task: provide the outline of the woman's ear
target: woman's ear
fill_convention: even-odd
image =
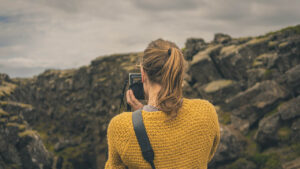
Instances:
[[[143,84],[144,82],[144,72],[141,66],[141,78]]]

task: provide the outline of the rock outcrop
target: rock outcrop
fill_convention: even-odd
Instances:
[[[215,105],[222,128],[221,142],[213,160],[209,163],[209,168],[214,169],[247,168],[245,169],[284,168],[298,165],[297,161],[300,155],[300,117],[299,112],[300,94],[300,26],[298,25],[257,37],[233,38],[224,34],[216,34],[213,42],[206,42],[200,38],[189,38],[183,52],[189,64],[188,69],[184,82],[184,96],[188,98],[201,98],[209,100]],[[89,169],[103,168],[106,158],[106,131],[108,123],[112,117],[124,110],[124,106],[119,109],[122,93],[122,89],[129,72],[139,72],[139,69],[135,66],[142,53],[128,53],[100,57],[93,60],[90,65],[81,67],[77,69],[59,70],[49,69],[38,75],[31,78],[10,78],[5,74],[0,74],[0,169],[21,168],[82,169],[91,168]]]
[[[23,117],[23,112],[31,111],[31,106],[26,104],[11,102],[4,101],[0,101],[1,108],[0,109],[0,168],[3,169],[17,168],[28,169],[51,169],[53,162],[53,156],[45,147],[37,131],[33,130],[29,127],[27,123]]]

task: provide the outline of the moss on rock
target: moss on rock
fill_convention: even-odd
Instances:
[[[3,81],[1,85],[0,83],[0,96],[10,95],[15,89],[16,87],[16,85],[12,83],[10,83]]]
[[[9,121],[12,122],[17,122],[15,121],[19,120],[19,116],[15,115],[10,117],[9,116]]]
[[[204,89],[205,92],[207,93],[211,93],[219,90],[226,87],[231,85],[233,83],[232,80],[215,80],[217,81],[210,82]]]
[[[287,46],[288,44],[288,42],[283,42],[278,45],[279,48],[283,48]]]
[[[8,113],[1,108],[0,109],[0,117],[5,117],[9,116],[9,113]]]
[[[253,162],[246,160],[248,159],[242,158],[240,158],[238,159],[229,165],[225,167],[227,168],[224,169],[242,169],[240,168],[252,169],[256,168],[256,166]]]
[[[25,131],[18,133],[18,136],[22,138],[23,137],[29,136],[32,137],[36,135],[38,133],[36,131],[32,130],[25,130]]]
[[[250,157],[250,160],[254,162],[257,166],[258,168],[267,169],[282,169],[280,162],[279,156],[275,153],[266,154],[262,153],[256,153],[256,154]]]
[[[222,112],[218,114],[220,115],[219,116],[220,120],[219,118],[220,123],[225,124],[226,124],[226,125],[231,123],[231,113],[229,112]]]
[[[292,132],[290,128],[288,126],[284,126],[280,128],[279,129],[277,133],[281,141],[286,142],[284,141],[288,141]]]

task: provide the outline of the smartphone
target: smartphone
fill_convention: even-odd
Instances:
[[[141,73],[129,73],[129,90],[130,88],[133,92],[135,97],[139,100],[143,100],[145,99],[144,92],[143,84],[141,78]]]

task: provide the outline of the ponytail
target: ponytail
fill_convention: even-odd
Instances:
[[[159,39],[149,44],[148,48],[144,51],[144,55],[142,64],[144,69],[149,77],[150,81],[155,82],[161,85],[161,89],[158,93],[157,98],[157,105],[160,110],[166,113],[172,117],[172,118],[176,117],[179,110],[182,105],[182,87],[184,71],[184,64],[185,60],[181,51],[174,43],[160,39]]]

